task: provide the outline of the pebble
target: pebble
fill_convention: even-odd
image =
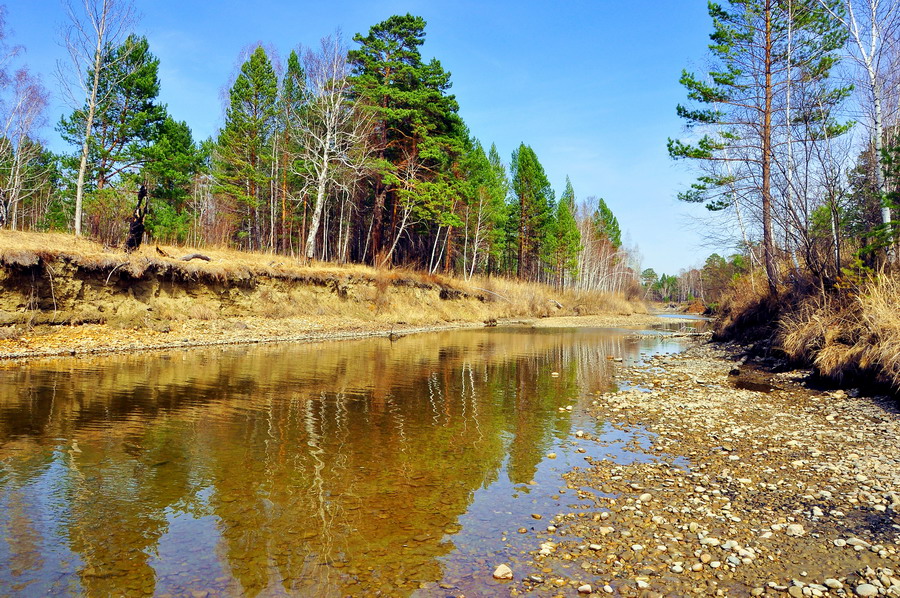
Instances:
[[[795,524],[787,525],[786,535],[794,537],[800,537],[805,535],[804,527],[800,524]]]
[[[579,593],[588,594],[592,593],[593,589],[591,585],[589,584],[585,584],[578,587],[577,590]]]
[[[865,597],[877,596],[879,592],[876,586],[868,583],[864,583],[859,585],[855,588],[855,592],[858,596]]]
[[[502,564],[497,567],[493,573],[493,577],[496,579],[513,579],[513,573],[511,569],[506,564]]]

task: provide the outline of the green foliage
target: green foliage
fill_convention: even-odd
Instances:
[[[259,45],[243,65],[229,93],[229,105],[226,111],[225,125],[219,135],[214,167],[218,184],[216,190],[234,201],[236,209],[244,213],[241,238],[247,239],[251,248],[259,243],[259,223],[255,213],[266,202],[269,186],[272,159],[271,144],[277,123],[278,109],[277,99],[278,83],[273,67],[264,49]]]
[[[108,49],[103,55],[105,61],[99,82],[98,97],[88,155],[89,172],[87,178],[89,182],[88,188],[102,188],[116,180],[121,175],[135,172],[147,161],[149,149],[157,139],[166,116],[165,107],[157,103],[159,88],[158,70],[160,61],[150,52],[147,38],[132,35],[120,46]],[[57,128],[64,140],[80,150],[84,138],[89,107],[84,106],[61,120]],[[66,161],[70,168],[76,168],[81,155],[77,153]],[[93,82],[93,71],[87,73],[87,78]]]
[[[193,139],[191,131],[186,122],[179,122],[167,116],[162,124],[159,138],[147,151],[148,163],[144,170],[144,177],[148,181],[152,197],[165,200],[178,210],[182,208],[186,199],[190,194],[190,188],[194,177],[201,169],[203,157]]]
[[[367,36],[357,34],[353,39],[361,45],[347,54],[353,70],[352,80],[355,94],[363,99],[378,123],[381,158],[377,165],[384,184],[399,186],[402,182],[398,169],[412,160],[419,162],[431,171],[446,173],[453,161],[462,156],[467,136],[458,113],[459,106],[454,96],[445,92],[450,88],[450,76],[436,59],[423,63],[419,48],[425,41],[425,19],[408,14],[403,16],[395,15],[371,28]]]
[[[743,274],[749,272],[749,264],[745,256],[736,254],[727,259],[716,253],[712,253],[707,259],[700,273],[703,291],[703,299],[708,302],[713,303],[719,302],[724,294],[729,290],[733,281]]]
[[[548,224],[548,233],[544,241],[542,249],[546,262],[551,265],[556,277],[558,284],[562,284],[567,276],[573,277],[577,275],[578,269],[578,253],[582,250],[580,232],[574,215],[575,197],[571,183],[567,177],[565,190],[556,206],[556,210],[553,218]]]
[[[648,268],[643,270],[641,274],[641,283],[646,287],[651,287],[659,280],[659,276],[653,268]]]
[[[534,151],[523,143],[513,153],[510,166],[513,197],[510,206],[510,215],[516,226],[515,238],[518,246],[518,277],[523,278],[534,279],[538,272],[538,260],[542,243],[546,242],[548,235],[552,230],[550,226],[553,216],[555,202],[553,189]]]
[[[592,217],[592,223],[595,234],[600,238],[604,238],[615,248],[617,249],[622,246],[620,226],[616,218],[608,207],[603,198],[598,198],[598,206]]]

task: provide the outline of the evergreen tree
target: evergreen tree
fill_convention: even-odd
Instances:
[[[464,234],[463,271],[466,277],[470,277],[482,264],[485,270],[490,267],[490,262],[498,257],[498,242],[502,241],[502,225],[505,218],[505,200],[507,193],[505,174],[501,163],[497,169],[492,159],[500,159],[493,145],[491,149],[495,158],[488,157],[479,141],[473,139],[466,155],[464,175],[466,183],[464,217],[465,225]]]
[[[539,272],[539,258],[542,246],[547,240],[554,209],[554,193],[542,166],[532,148],[522,143],[513,153],[510,167],[512,188],[514,195],[510,207],[511,217],[516,223],[517,265],[517,276],[522,279],[537,280]]]
[[[186,122],[178,122],[167,116],[161,127],[159,138],[148,150],[147,155],[148,161],[143,173],[153,201],[148,214],[146,226],[151,235],[157,239],[184,242],[190,229],[191,216],[186,206],[194,179],[201,169],[202,155],[193,139],[191,131]]]
[[[142,166],[148,157],[148,150],[157,139],[166,116],[165,107],[156,102],[159,93],[158,60],[150,51],[147,38],[131,35],[122,45],[104,53],[101,74],[98,80],[98,99],[93,116],[93,132],[88,143],[89,187],[102,190],[123,173],[133,173]],[[89,106],[84,106],[61,120],[58,129],[65,141],[77,146],[82,144]],[[92,71],[87,77],[94,79]],[[74,157],[69,165],[74,166]]]
[[[383,236],[386,231],[394,248],[411,212],[433,213],[438,219],[438,230],[432,236],[434,249],[440,238],[443,222],[452,227],[454,205],[460,193],[451,169],[463,157],[467,135],[458,113],[458,105],[454,96],[446,93],[450,86],[450,76],[436,59],[424,63],[419,50],[425,39],[425,19],[408,14],[402,16],[396,15],[372,27],[366,37],[358,33],[353,39],[361,45],[347,54],[353,70],[354,93],[365,102],[375,121],[373,145],[376,149],[371,248],[371,255],[378,255],[383,249]],[[385,228],[384,213],[390,213],[390,220]],[[452,237],[447,230],[444,238],[448,240]]]
[[[680,195],[684,201],[705,202],[710,209],[734,207],[739,198],[748,198],[758,210],[762,231],[764,262],[770,293],[776,293],[777,278],[773,232],[773,208],[776,190],[774,183],[776,172],[793,172],[790,147],[795,119],[790,110],[799,111],[808,137],[835,136],[839,131],[830,120],[828,108],[848,94],[846,89],[828,89],[828,79],[846,35],[831,15],[840,9],[838,0],[797,0],[788,3],[775,0],[729,0],[728,5],[710,2],[708,8],[714,30],[709,47],[714,63],[710,72],[702,77],[685,71],[680,78],[696,108],[679,105],[676,112],[692,127],[699,127],[706,132],[692,143],[669,139],[668,148],[672,158],[698,160],[704,172],[690,190]],[[790,107],[791,90],[801,90],[808,104]],[[788,181],[787,194],[794,192]]]
[[[263,48],[259,45],[244,63],[229,93],[229,105],[226,112],[225,125],[219,136],[215,158],[215,170],[217,182],[217,191],[232,200],[235,208],[241,215],[239,238],[244,239],[249,249],[261,247],[263,240],[260,219],[260,210],[268,202],[271,177],[272,151],[271,145],[277,122],[278,109],[277,102],[278,82],[272,64]]]
[[[277,185],[280,202],[280,235],[283,252],[287,252],[290,245],[291,216],[294,202],[302,203],[299,237],[305,242],[307,207],[306,194],[299,192],[304,184],[295,172],[302,172],[305,168],[301,157],[300,134],[304,122],[307,117],[306,110],[308,99],[306,75],[297,52],[292,50],[288,57],[286,70],[282,80],[278,103],[279,112],[278,171]]]
[[[592,223],[595,235],[599,238],[604,238],[611,244],[613,248],[617,249],[622,246],[620,228],[617,219],[607,205],[603,198],[599,198],[597,207],[592,217]]]
[[[496,188],[496,195],[493,200],[497,206],[493,209],[494,219],[491,238],[490,260],[495,264],[493,270],[490,263],[487,271],[509,271],[512,260],[504,258],[514,246],[514,235],[510,233],[509,226],[510,218],[509,207],[506,202],[510,189],[510,183],[507,170],[496,146],[493,142],[488,153],[488,159],[493,175],[492,179]]]
[[[580,232],[574,215],[575,209],[575,197],[574,190],[567,176],[565,188],[556,207],[556,211],[549,227],[550,233],[545,243],[545,252],[554,271],[557,285],[561,287],[565,285],[566,277],[576,277],[578,270],[578,254],[582,250]]]

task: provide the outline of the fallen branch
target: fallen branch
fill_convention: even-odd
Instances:
[[[190,261],[194,259],[198,259],[210,262],[211,258],[205,255],[198,253],[192,253],[179,258],[182,261]]]

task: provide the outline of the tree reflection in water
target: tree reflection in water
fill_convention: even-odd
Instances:
[[[392,344],[384,338],[335,343],[263,346],[43,361],[0,369],[0,593],[81,593],[91,595],[150,595],[200,590],[231,595],[368,595],[380,589],[387,595],[410,595],[444,578],[461,585],[488,578],[495,551],[505,550],[499,533],[514,524],[500,516],[472,523],[465,515],[481,497],[532,481],[546,453],[571,434],[572,412],[558,409],[610,387],[610,358],[637,354],[639,341],[605,331],[490,329],[407,336]]]

